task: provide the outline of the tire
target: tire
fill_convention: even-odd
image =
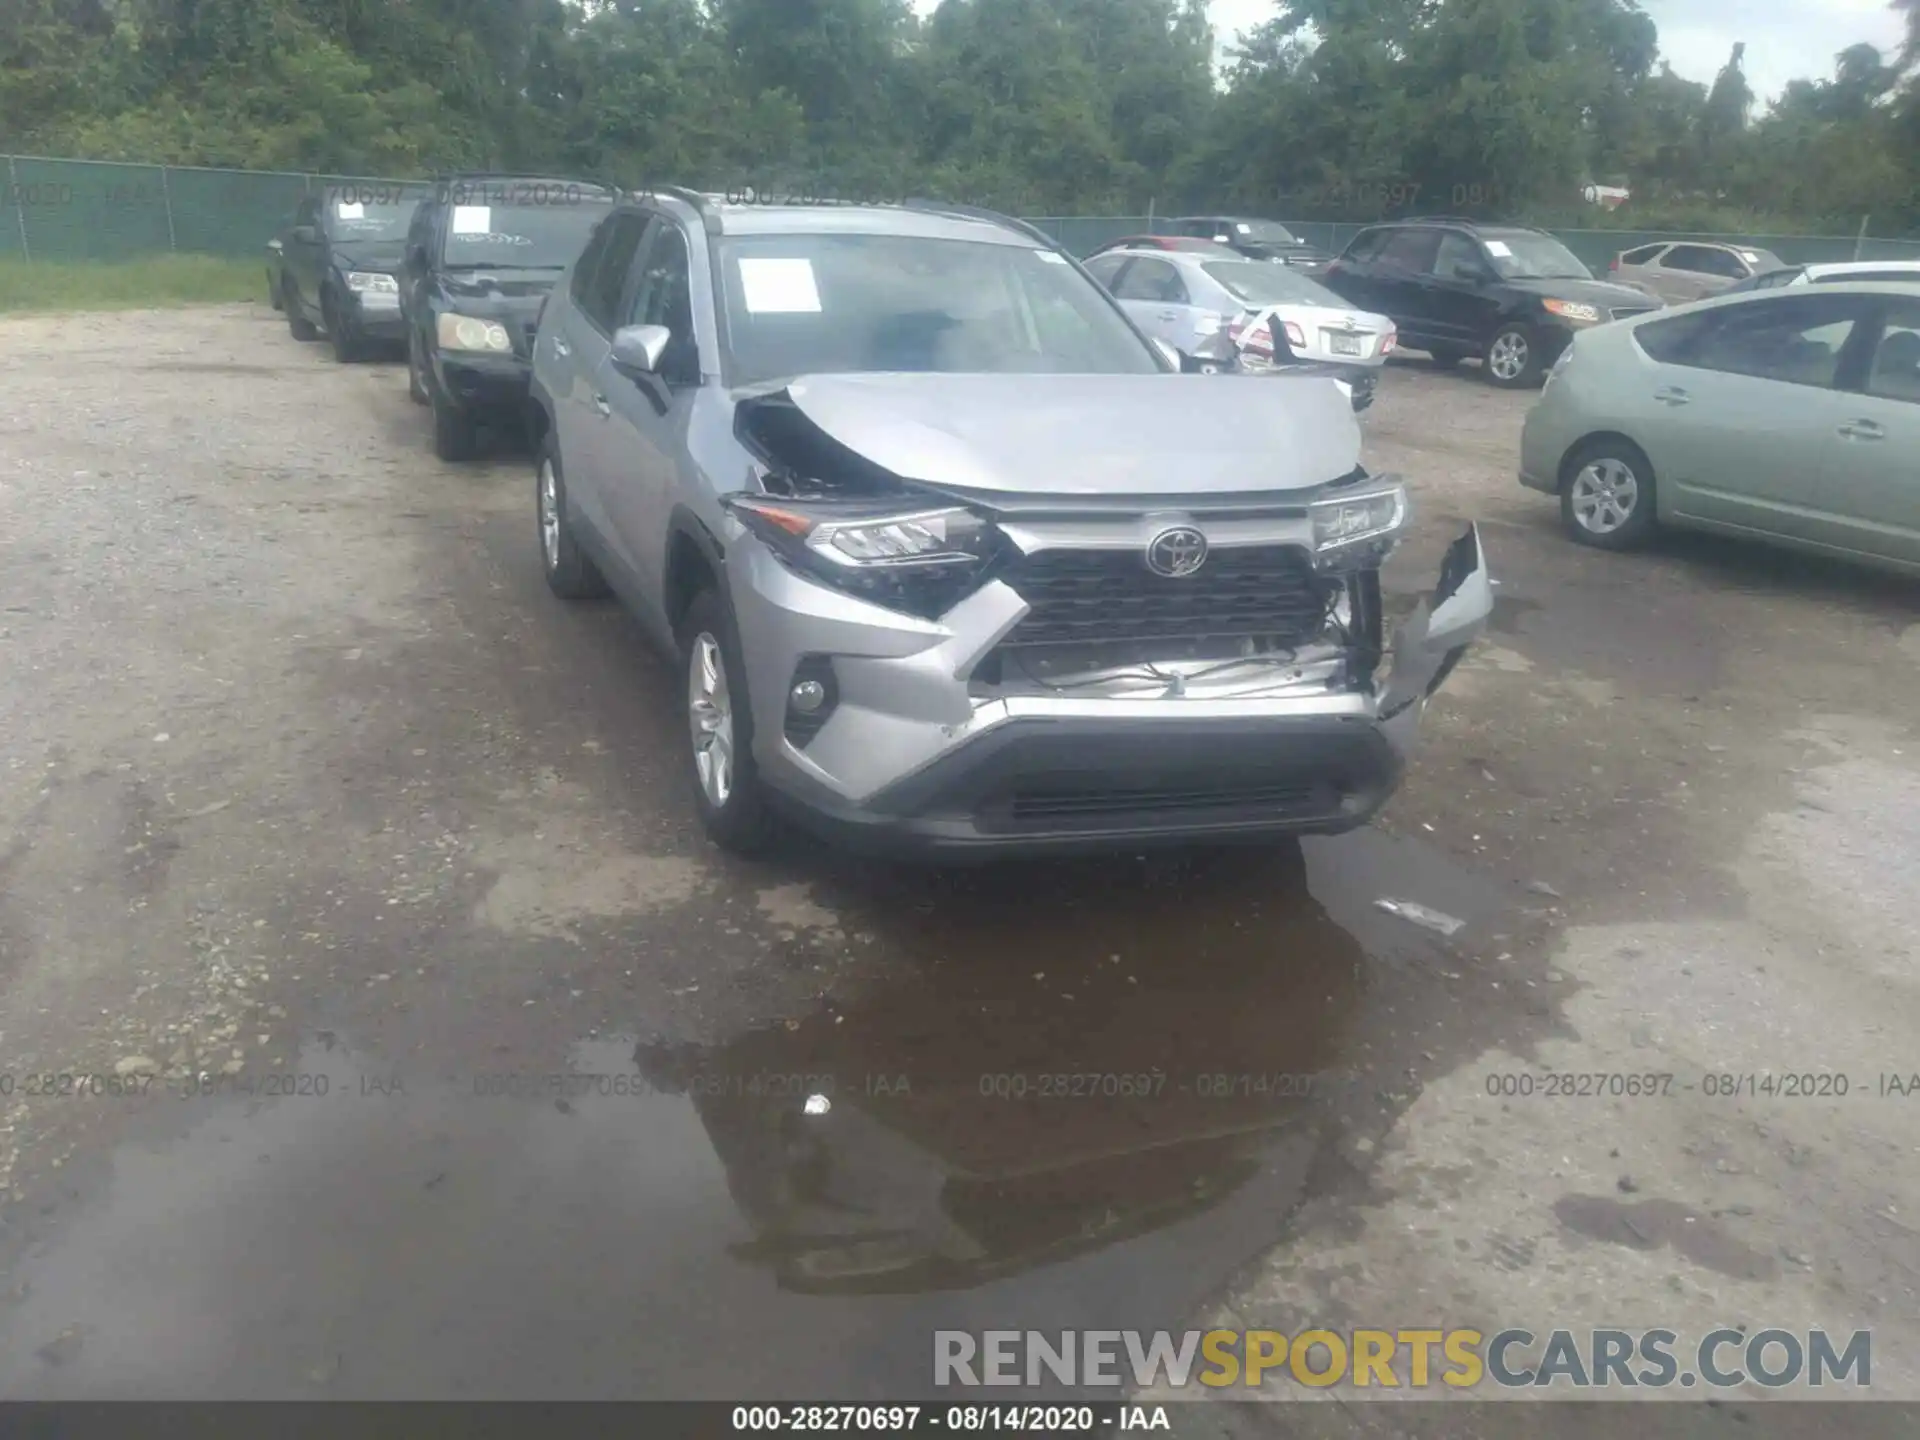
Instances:
[[[319,333],[317,327],[305,317],[300,308],[296,293],[290,280],[283,278],[282,285],[283,304],[281,308],[285,311],[291,337],[295,340],[303,343],[317,340]]]
[[[1464,357],[1460,351],[1446,349],[1435,349],[1428,352],[1433,368],[1444,371],[1454,369]]]
[[[536,463],[535,490],[536,523],[547,584],[554,594],[566,600],[602,599],[610,590],[597,566],[575,540],[567,514],[565,485],[556,436],[550,430],[541,443]]]
[[[425,406],[431,401],[424,377],[420,358],[417,334],[409,327],[407,346],[408,376],[408,398],[415,404]]]
[[[363,348],[358,336],[354,334],[349,323],[341,319],[336,304],[329,299],[324,305],[327,333],[332,345],[333,354],[337,363],[346,364],[355,363],[362,358]]]
[[[478,451],[477,427],[472,415],[433,394],[430,399],[432,411],[435,455],[443,461],[458,462],[472,459]]]
[[[1513,322],[1499,330],[1489,343],[1485,360],[1486,376],[1492,384],[1505,389],[1539,388],[1545,372],[1540,349],[1529,326]]]
[[[1579,544],[1612,551],[1626,551],[1645,545],[1657,527],[1656,481],[1650,462],[1638,448],[1623,440],[1601,439],[1577,447],[1562,466],[1561,505],[1563,523],[1570,537]]]
[[[724,850],[747,857],[764,853],[778,835],[775,818],[767,806],[752,755],[752,722],[736,629],[717,591],[710,587],[696,595],[678,626],[681,691],[687,729],[687,764],[702,827],[713,842]],[[712,759],[717,744],[701,745],[695,736],[722,734],[728,782],[717,795],[701,765],[702,754]],[[718,683],[724,719],[717,719],[710,704]]]

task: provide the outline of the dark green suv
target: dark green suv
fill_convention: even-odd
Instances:
[[[619,197],[613,188],[587,180],[468,174],[442,177],[415,213],[408,233],[400,285],[408,352],[410,395],[433,410],[435,454],[449,462],[473,457],[481,427],[491,424],[517,428],[526,419],[533,340],[546,296]]]

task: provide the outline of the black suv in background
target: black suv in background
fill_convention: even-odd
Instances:
[[[1277,260],[1290,265],[1318,269],[1334,258],[1330,254],[1300,239],[1278,221],[1229,216],[1180,217],[1171,223],[1174,234],[1222,243],[1248,259]]]
[[[302,200],[281,236],[278,256],[279,302],[295,340],[314,340],[323,327],[340,362],[359,360],[376,344],[399,345],[404,339],[397,280],[407,228],[416,208],[430,193],[426,187],[376,182],[342,184]]]
[[[1550,233],[1529,227],[1485,224],[1452,217],[1432,217],[1380,224],[1361,231],[1320,277],[1323,284],[1357,307],[1386,315],[1396,323],[1401,347],[1427,351],[1443,369],[1470,355],[1482,359],[1491,382],[1510,389],[1537,386],[1576,330],[1660,308],[1660,302],[1640,290],[1596,280],[1587,266]]]
[[[620,196],[611,186],[576,179],[470,174],[442,177],[414,215],[407,235],[401,287],[411,398],[433,410],[435,454],[446,461],[470,459],[477,450],[479,429],[490,421],[517,428],[526,417],[533,340],[546,296]]]

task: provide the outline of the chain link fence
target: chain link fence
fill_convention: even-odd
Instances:
[[[344,185],[390,185],[409,183],[376,177],[146,165],[7,155],[4,159],[5,195],[0,201],[0,258],[33,261],[124,261],[173,252],[242,258],[258,255],[305,195]]]
[[[393,186],[424,183],[419,179],[151,165],[4,155],[5,194],[0,199],[0,260],[55,261],[121,261],[174,252],[242,258],[259,255],[303,196],[343,185]],[[1670,234],[1639,230],[1555,230],[1572,251],[1600,274],[1618,252],[1663,239],[1705,240],[1767,248],[1791,264],[1862,259],[1920,259],[1920,241],[1833,236]],[[1036,216],[1031,221],[1076,255],[1126,235],[1167,232],[1165,216]],[[1337,254],[1364,223],[1289,223],[1290,230],[1311,244]]]

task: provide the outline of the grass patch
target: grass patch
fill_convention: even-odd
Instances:
[[[107,310],[234,302],[265,299],[264,260],[241,260],[203,255],[171,254],[124,262],[27,262],[16,259],[0,260],[0,313],[40,311]]]

